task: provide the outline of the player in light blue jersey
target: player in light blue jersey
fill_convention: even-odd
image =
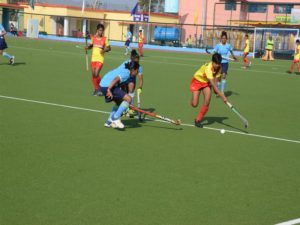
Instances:
[[[126,90],[129,95],[132,99],[131,105],[132,104],[134,104],[135,93],[136,81],[136,75],[135,77],[131,77],[127,82],[127,84],[125,87]],[[130,59],[123,62],[119,67],[120,68],[124,68],[126,64],[127,63],[133,61],[138,62],[139,64],[140,57],[136,50],[132,50],[131,53],[131,57]],[[138,72],[139,82],[137,92],[139,96],[142,92],[143,84],[143,70],[141,65],[140,64]],[[134,111],[132,110],[128,110],[129,114],[132,118],[134,115]]]
[[[126,37],[125,45],[125,49],[126,49],[125,55],[129,55],[128,54],[130,51],[130,45],[132,38],[132,34],[128,26],[127,31],[127,33],[125,37]]]
[[[222,68],[221,74],[222,74],[221,80],[218,83],[218,88],[222,91],[220,92],[224,93],[226,84],[226,78],[229,66],[229,63],[228,58],[230,53],[235,61],[237,59],[233,53],[233,51],[232,46],[228,43],[227,42],[227,34],[224,30],[221,35],[221,41],[220,43],[216,45],[213,51],[214,52],[221,54],[222,58],[221,66]]]
[[[0,24],[0,55],[1,55],[8,59],[10,64],[14,64],[14,56],[12,56],[6,52],[3,51],[7,48],[9,47],[7,45],[4,37],[7,33],[2,24]]]
[[[113,107],[108,119],[103,126],[110,127],[123,129],[124,125],[120,119],[121,115],[128,109],[131,102],[131,98],[126,92],[121,89],[121,85],[126,83],[130,77],[134,77],[138,74],[139,64],[135,61],[126,63],[124,68],[117,68],[107,73],[102,79],[100,83],[101,91],[105,96],[105,102],[107,103],[113,101],[117,104],[113,106]]]

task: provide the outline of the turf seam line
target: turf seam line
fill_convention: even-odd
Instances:
[[[86,111],[95,112],[105,114],[109,114],[110,112],[103,111],[99,110],[91,109],[80,107],[72,106],[61,104],[53,103],[42,101],[33,100],[15,97],[9,96],[0,95],[0,98],[4,99],[8,99],[22,101],[34,103],[47,105],[61,107],[65,108],[81,110]],[[230,133],[242,135],[256,137],[261,138],[274,140],[288,142],[300,144],[300,141],[282,138],[275,137],[262,135],[256,134],[247,133],[229,130],[226,130],[227,133]],[[212,130],[220,132],[221,129],[217,128],[203,126],[204,129]],[[194,125],[190,124],[183,123],[180,125],[184,126],[189,127],[195,127]],[[161,120],[155,119],[156,120],[151,120],[153,121],[167,123],[167,122]]]

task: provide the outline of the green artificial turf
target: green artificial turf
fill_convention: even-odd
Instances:
[[[120,131],[103,127],[108,114],[99,111],[109,112],[113,104],[104,103],[103,97],[92,97],[91,73],[85,70],[85,56],[83,50],[74,47],[79,44],[41,40],[31,40],[20,38],[8,38],[8,52],[16,56],[16,65],[8,66],[6,58],[0,57],[0,224],[8,225],[177,225],[271,225],[300,217],[300,163],[300,115],[299,111],[300,99],[300,76],[286,73],[290,65],[290,61],[263,62],[257,59],[251,59],[253,66],[247,70],[241,69],[241,62],[230,64],[226,93],[229,99],[250,122],[249,130],[244,129],[240,120],[220,99],[213,96],[209,112],[205,115],[205,127],[228,130],[223,136],[218,130],[196,128],[191,125],[199,110],[190,106],[189,84],[194,72],[210,57],[205,55],[144,50],[146,56],[140,61],[143,67],[145,82],[142,95],[142,108],[147,109],[174,119],[180,118],[185,125],[179,126],[153,121],[140,122],[136,119],[122,118],[127,129]],[[125,61],[124,49],[114,47],[107,55],[102,75]],[[40,102],[9,99],[2,96],[31,100]],[[246,132],[260,136],[248,136]],[[288,141],[274,139],[282,138]],[[43,102],[52,104],[39,104]]]

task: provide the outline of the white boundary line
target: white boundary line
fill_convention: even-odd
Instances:
[[[276,224],[274,225],[293,225],[300,224],[300,218],[296,219],[284,222]]]
[[[47,105],[60,107],[65,108],[80,110],[94,112],[105,114],[109,114],[109,112],[98,110],[91,109],[80,107],[72,106],[61,104],[52,103],[48,102],[33,100],[20,98],[9,96],[0,95],[0,98],[4,99],[8,99],[22,101],[34,103]],[[229,130],[226,130],[227,133],[239,134],[242,135],[256,137],[261,138],[274,140],[288,142],[300,144],[300,141],[298,140],[294,140],[269,136],[241,132]],[[202,127],[205,129],[212,130],[220,132],[221,129],[210,127]],[[194,125],[190,124],[184,124],[183,122],[182,126],[190,127],[194,127]],[[159,122],[163,122],[165,121],[157,120],[153,120]]]

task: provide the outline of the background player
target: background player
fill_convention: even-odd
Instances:
[[[246,41],[245,39],[244,53],[243,58],[244,66],[242,68],[246,69],[246,68],[251,66],[251,62],[248,58],[247,56],[248,56],[250,48],[249,37],[247,33],[245,36]]]
[[[12,56],[6,52],[3,51],[7,48],[9,47],[7,45],[4,37],[7,33],[2,24],[0,24],[0,55],[1,55],[8,59],[9,60],[9,64],[14,64],[14,56]]]
[[[104,25],[102,24],[98,24],[97,27],[96,34],[92,36],[91,37],[91,44],[84,49],[87,50],[92,49],[92,57],[91,61],[92,73],[92,81],[94,88],[93,96],[100,96],[102,95],[101,91],[99,87],[99,84],[101,80],[100,72],[103,66],[104,62],[104,55],[105,53],[110,51],[111,49],[108,38],[104,36]]]
[[[266,52],[262,59],[264,61],[268,61],[268,60],[272,61],[274,60],[273,55],[274,43],[273,39],[271,35],[269,35],[269,37],[267,41],[266,46],[265,48]]]
[[[144,40],[143,31],[141,30],[139,30],[138,43],[138,51],[140,56],[143,57],[143,52]]]
[[[125,55],[129,55],[128,54],[130,50],[130,45],[132,37],[132,34],[128,26],[127,31],[127,33],[125,37],[126,37],[125,48]]]
[[[212,61],[201,66],[199,70],[195,73],[190,84],[190,91],[192,92],[191,107],[197,107],[199,102],[199,97],[202,90],[204,97],[204,101],[195,120],[195,126],[202,127],[201,122],[204,116],[208,111],[212,93],[211,86],[215,92],[221,97],[224,102],[227,102],[227,99],[223,93],[218,89],[217,84],[218,81],[221,77],[220,70],[221,72],[221,65],[222,57],[219,53],[212,54]]]
[[[221,42],[215,46],[213,52],[219,53],[222,57],[221,68],[222,66],[221,75],[222,73],[222,78],[220,82],[218,84],[218,88],[222,91],[220,92],[224,93],[226,84],[226,79],[228,71],[229,65],[228,57],[230,52],[235,61],[237,59],[233,53],[233,50],[231,45],[227,43],[227,32],[223,31],[222,30],[221,38]]]
[[[290,68],[289,72],[292,73],[294,69],[295,64],[297,64],[298,69],[298,73],[300,73],[300,61],[299,63],[300,57],[300,40],[298,39],[297,38],[296,43],[295,52],[293,61]]]
[[[117,104],[113,107],[109,117],[107,121],[105,122],[104,126],[123,129],[124,125],[120,120],[121,115],[128,109],[131,102],[131,98],[126,92],[121,89],[121,85],[127,81],[131,76],[133,77],[137,75],[138,73],[139,64],[135,61],[126,63],[124,68],[117,68],[107,73],[103,78],[100,83],[101,90],[105,97],[105,102],[107,103],[113,101]]]

